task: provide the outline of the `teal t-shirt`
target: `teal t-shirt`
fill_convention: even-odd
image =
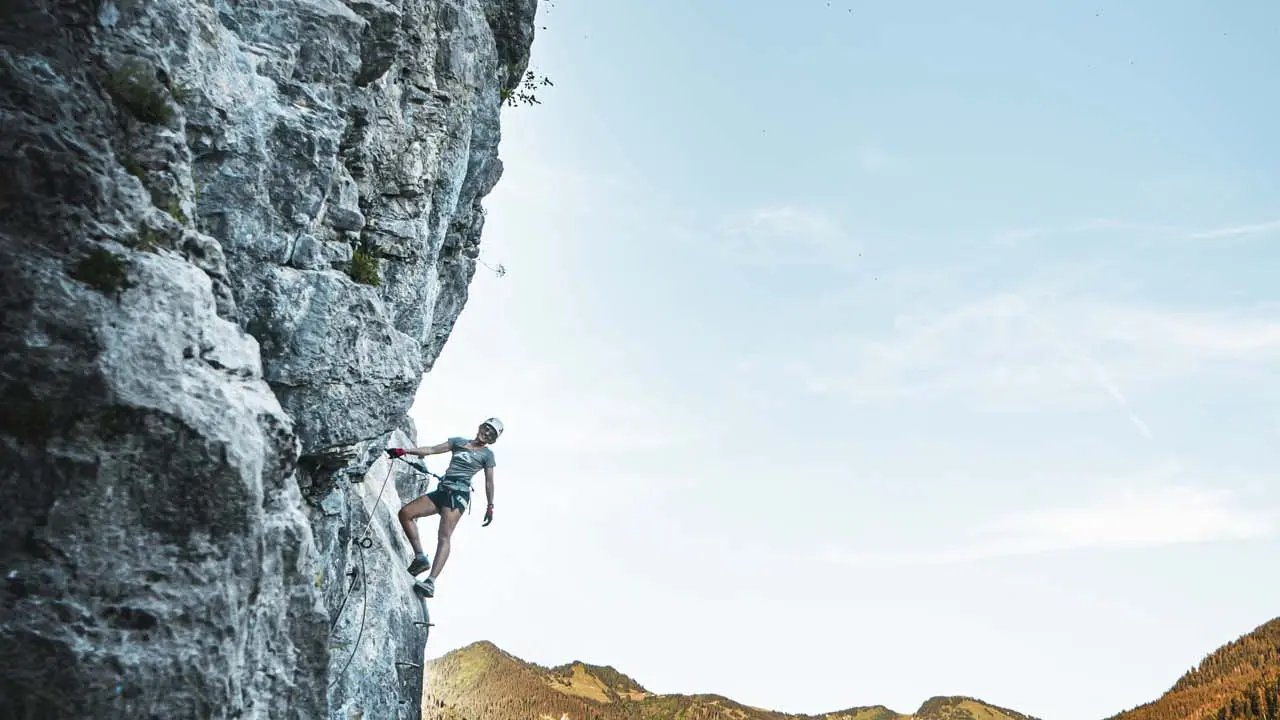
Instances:
[[[456,490],[470,491],[472,477],[483,468],[491,468],[496,466],[496,460],[492,448],[469,449],[465,447],[471,439],[463,437],[453,437],[448,440],[452,454],[451,462],[439,482],[440,487]]]

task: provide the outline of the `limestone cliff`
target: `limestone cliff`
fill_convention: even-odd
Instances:
[[[250,718],[417,717],[422,635],[394,510],[424,479],[380,456],[381,447],[415,440],[405,416],[423,372],[431,369],[465,303],[483,226],[482,200],[498,181],[501,91],[520,82],[531,48],[536,0],[17,0],[0,4],[0,495],[6,510],[0,529],[0,717]]]

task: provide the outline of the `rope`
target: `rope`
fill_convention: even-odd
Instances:
[[[381,496],[392,473],[392,467],[389,463],[388,469],[388,473],[380,490],[378,496],[377,501],[361,534],[365,536],[355,542],[356,547],[362,550],[372,546],[371,539],[367,534],[373,518],[373,514],[379,505]],[[352,581],[344,595],[343,600],[335,617],[331,625],[330,633],[332,633],[341,617],[343,611],[351,593],[354,589],[357,579],[353,577]],[[363,554],[361,551],[361,559],[363,564]],[[366,545],[364,540],[371,541]]]
[[[361,570],[359,581],[362,589],[362,609],[359,630],[350,655],[340,672],[329,685],[327,689],[332,689],[344,676],[359,649],[365,627],[367,614],[367,575],[364,551],[372,547],[373,542],[368,533],[386,487],[393,472],[393,465],[388,463],[388,472],[381,486],[373,507],[369,514],[360,538],[354,542],[360,558]],[[348,587],[330,629],[330,635],[335,630],[344,610],[351,593],[354,589],[357,578],[353,577],[352,582]],[[438,479],[438,475],[429,471],[426,466],[404,461],[410,466]]]
[[[345,675],[359,649],[365,626],[367,610],[367,582],[363,579],[366,574],[365,567],[364,549],[358,546],[361,565],[362,609],[360,625],[357,637],[353,645],[351,654],[340,672],[329,685],[327,690],[331,690]],[[341,608],[337,616],[341,617]],[[344,607],[346,601],[344,597]]]
[[[364,528],[361,533],[368,537],[368,531],[370,527],[380,503],[383,492],[393,472],[393,467],[391,463],[388,463],[388,472],[380,489],[373,508],[370,512]]]

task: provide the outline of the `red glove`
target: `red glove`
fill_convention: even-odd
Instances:
[[[487,526],[492,522],[494,506],[492,504],[488,504],[482,525],[482,527]]]
[[[401,448],[387,448],[386,451],[389,457],[396,458],[403,456],[407,452]]]

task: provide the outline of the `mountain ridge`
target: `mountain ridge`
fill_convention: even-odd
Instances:
[[[725,720],[1040,720],[1034,717],[969,696],[932,696],[913,713],[902,714],[883,705],[858,706],[815,715],[790,713],[749,706],[716,693],[656,694],[612,665],[600,665],[577,660],[549,667],[528,662],[484,639],[456,649],[426,664],[427,681],[423,701],[423,720]],[[1208,653],[1158,698],[1101,720],[1280,720],[1280,620],[1277,616]]]
[[[451,651],[427,664],[423,711],[424,720],[662,720],[831,720],[1041,720],[968,696],[932,696],[914,713],[899,713],[883,705],[857,706],[815,715],[784,712],[746,705],[718,693],[660,694],[648,690],[640,682],[613,667],[576,660],[553,666],[545,666],[518,658],[485,639]]]

